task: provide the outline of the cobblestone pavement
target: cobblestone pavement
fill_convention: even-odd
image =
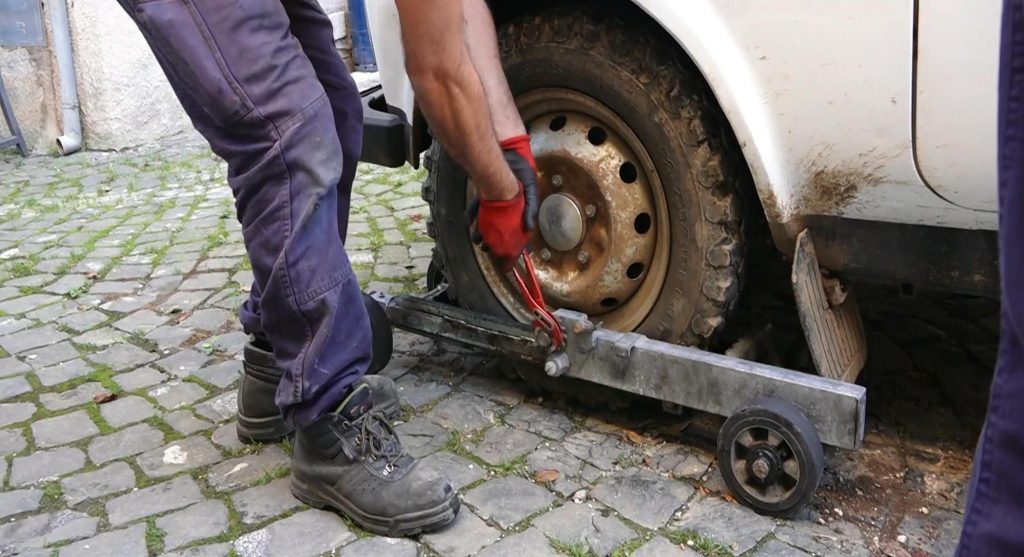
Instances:
[[[997,334],[996,303],[978,299],[921,295],[911,298],[884,289],[863,290],[862,304],[871,333],[871,362],[862,379],[869,387],[869,432],[862,451],[829,451],[825,478],[811,509],[794,521],[766,519],[734,503],[713,464],[713,442],[700,435],[699,419],[685,420],[641,403],[616,414],[565,401],[504,378],[494,361],[399,332],[394,360],[384,372],[398,381],[406,411],[399,429],[409,451],[450,475],[462,493],[464,509],[451,529],[410,540],[374,538],[335,514],[305,508],[287,492],[289,444],[245,448],[234,438],[235,389],[244,341],[235,313],[251,280],[222,165],[202,148],[180,147],[165,151],[79,154],[68,158],[0,158],[0,555],[185,556],[442,555],[446,557],[545,555],[640,557],[694,555],[945,555],[957,538],[972,447],[982,420]],[[425,233],[425,208],[419,198],[421,173],[364,167],[358,177],[348,249],[366,287],[396,292],[421,289],[432,246]]]

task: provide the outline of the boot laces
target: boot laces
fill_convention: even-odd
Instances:
[[[358,427],[359,431],[354,440],[354,450],[362,460],[372,462],[384,461],[384,475],[388,475],[395,468],[398,461],[404,454],[404,450],[401,444],[397,433],[382,412],[377,409],[372,409],[349,426],[354,428]]]

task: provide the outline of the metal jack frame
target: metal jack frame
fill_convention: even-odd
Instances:
[[[445,292],[443,285],[423,297],[371,293],[394,326],[423,335],[542,365],[550,377],[571,377],[689,408],[728,417],[719,434],[718,457],[724,480],[739,500],[763,514],[782,516],[794,514],[812,498],[823,469],[822,443],[846,449],[858,449],[864,437],[866,390],[862,386],[651,339],[643,335],[606,330],[582,313],[561,309],[553,313],[565,332],[564,348],[553,351],[551,336],[536,333],[529,325],[481,314],[436,301]]]

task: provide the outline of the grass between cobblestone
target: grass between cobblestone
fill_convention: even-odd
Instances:
[[[163,552],[165,544],[164,540],[165,536],[164,532],[156,526],[156,517],[150,517],[145,520],[146,527],[145,534],[146,548],[151,555],[156,555]]]
[[[662,533],[669,541],[678,545],[684,545],[693,549],[708,557],[731,557],[733,554],[727,547],[707,537],[693,531],[677,530],[667,530]]]

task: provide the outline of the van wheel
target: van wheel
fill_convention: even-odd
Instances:
[[[641,28],[645,23],[580,9],[555,9],[508,22],[499,28],[499,42],[508,79],[529,134],[539,170],[540,219],[531,242],[532,257],[548,305],[582,311],[609,328],[639,332],[658,339],[705,348],[711,343],[736,305],[744,272],[744,244],[739,186],[742,158],[724,138],[727,129],[700,74],[654,31]],[[465,212],[472,189],[464,172],[437,142],[425,156],[429,176],[422,189],[433,219],[428,231],[436,241],[439,266],[450,284],[449,295],[465,308],[529,321],[514,284],[470,240]]]

